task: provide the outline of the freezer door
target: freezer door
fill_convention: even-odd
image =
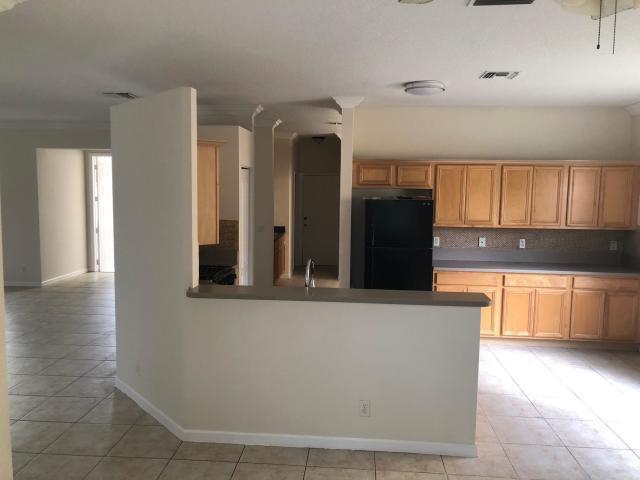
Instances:
[[[371,247],[420,248],[431,248],[433,233],[433,202],[429,200],[366,200],[366,246]]]

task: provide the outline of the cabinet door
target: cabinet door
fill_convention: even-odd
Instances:
[[[566,338],[568,331],[569,301],[569,296],[567,290],[539,289],[536,292],[534,308],[534,319],[533,336],[544,338]]]
[[[355,182],[357,186],[377,186],[386,187],[394,185],[394,168],[391,164],[383,162],[374,162],[370,163],[357,163]]]
[[[634,292],[607,292],[606,299],[604,330],[603,337],[609,340],[630,341],[634,340],[636,332],[636,326],[638,310],[638,295]]]
[[[532,332],[532,320],[533,306],[535,290],[524,288],[504,288],[503,293],[502,334],[506,336],[531,336]]]
[[[475,286],[470,286],[466,288],[468,292],[479,293],[485,294],[491,301],[491,305],[481,309],[481,320],[480,331],[481,335],[490,336],[500,336],[500,306],[500,292],[498,288]]]
[[[403,164],[405,163],[397,165],[396,186],[403,187],[430,188],[432,187],[431,171],[431,165],[427,164]]]
[[[543,166],[541,167],[534,167],[533,172],[531,221],[531,226],[561,226],[563,222],[566,205],[566,186],[565,167],[559,166]]]
[[[567,215],[567,226],[578,227],[596,227],[598,224],[598,217],[600,193],[600,189],[601,167],[571,167],[570,170]]]
[[[499,181],[497,177],[498,167],[491,165],[471,165],[467,167],[466,180],[465,225],[484,226],[495,226],[497,223],[498,201],[498,187]]]
[[[530,224],[531,202],[531,192],[533,172],[533,166],[504,166],[502,172],[502,203],[500,224],[507,226],[525,226]]]
[[[219,218],[219,197],[218,152],[218,145],[210,142],[198,142],[197,179],[198,215],[198,241],[200,245],[219,244],[219,230],[218,226]]]
[[[624,229],[632,227],[632,213],[634,209],[634,175],[635,171],[634,167],[603,167],[601,178],[600,208],[599,215],[599,226],[607,228],[619,228]]]
[[[466,167],[463,165],[438,165],[435,188],[436,192],[435,196],[436,200],[436,225],[447,225],[451,226],[462,225],[464,221],[465,187]]]
[[[604,291],[573,290],[571,316],[571,326],[570,337],[574,339],[600,339],[602,335],[604,317],[605,297]]]

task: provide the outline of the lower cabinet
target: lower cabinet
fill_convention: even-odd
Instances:
[[[507,336],[518,336],[529,337],[532,333],[532,327],[533,309],[535,290],[530,288],[505,288],[503,292],[502,335]]]
[[[435,272],[435,290],[443,292],[466,292],[483,293],[491,299],[491,306],[483,308],[481,314],[481,335],[510,337],[591,341],[640,342],[640,279],[632,277],[622,278],[588,276],[503,274],[492,272]]]

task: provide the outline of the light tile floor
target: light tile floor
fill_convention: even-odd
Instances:
[[[575,349],[492,342],[481,345],[477,432],[479,458],[455,458],[425,455],[317,450],[181,442],[114,387],[115,357],[113,276],[89,274],[40,289],[7,289],[7,341],[15,479],[202,480],[206,479],[263,480],[461,480],[509,478],[538,479],[640,479],[640,353]]]

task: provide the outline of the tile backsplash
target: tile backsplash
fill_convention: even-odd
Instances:
[[[478,248],[478,237],[486,237],[486,249],[513,250],[518,250],[519,239],[526,239],[526,250],[541,250],[575,252],[592,252],[605,253],[610,252],[609,245],[611,241],[617,242],[617,252],[621,254],[624,247],[625,232],[619,231],[532,229],[493,229],[471,228],[441,228],[434,228],[434,236],[440,237],[440,247],[450,249],[469,249]]]

